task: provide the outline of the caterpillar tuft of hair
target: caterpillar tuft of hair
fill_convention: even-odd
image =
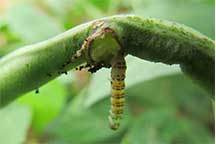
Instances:
[[[109,112],[110,114],[108,118],[110,127],[112,130],[116,130],[119,128],[123,113],[125,101],[125,94],[124,90],[125,86],[125,82],[124,82],[126,70],[126,64],[123,53],[120,53],[112,59],[111,66],[111,88],[112,86],[111,95],[111,108]]]

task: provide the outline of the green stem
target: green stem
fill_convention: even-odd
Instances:
[[[115,33],[118,41],[126,53],[147,60],[155,62],[162,62],[166,64],[180,64],[181,67],[184,73],[188,74],[193,79],[202,85],[212,94],[214,93],[214,42],[201,34],[185,26],[170,22],[153,19],[144,19],[134,16],[123,15],[119,16],[108,17],[81,25],[50,39],[43,42],[21,48],[0,59],[0,65],[1,69],[0,74],[0,107],[10,102],[19,96],[27,92],[37,88],[49,81],[60,75],[60,73],[66,71],[86,62],[86,57],[80,57],[67,66],[63,67],[63,66],[81,47],[84,41],[92,32],[93,23],[99,21],[103,21],[106,23],[102,27],[110,27]],[[111,35],[105,36],[104,41],[94,44],[91,49],[91,56],[96,58],[95,62],[103,60],[103,57],[113,56],[119,48],[116,43],[112,44],[113,40],[107,40]],[[113,48],[109,47],[116,46]]]

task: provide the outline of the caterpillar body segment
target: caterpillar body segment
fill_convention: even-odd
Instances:
[[[125,94],[124,90],[125,86],[125,81],[124,83],[126,68],[126,63],[124,57],[125,56],[121,53],[118,54],[118,55],[114,57],[111,63],[111,88],[112,86],[111,95],[111,108],[109,112],[110,114],[108,118],[109,120],[109,124],[111,129],[116,130],[118,129],[120,125],[120,121],[122,118],[124,108],[125,100]]]

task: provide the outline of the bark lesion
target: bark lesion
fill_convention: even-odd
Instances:
[[[111,66],[111,57],[108,58],[110,59],[98,57],[96,55],[96,59],[93,55],[95,54],[93,49],[99,46],[100,48],[100,43],[95,45],[94,44],[97,40],[101,39],[105,39],[109,36],[107,35],[111,35],[111,39],[114,39],[114,42],[119,44],[118,45],[120,46],[120,43],[115,32],[115,31],[105,24],[105,21],[97,21],[92,24],[92,29],[88,37],[84,40],[82,45],[80,49],[76,51],[76,53],[71,57],[70,61],[72,62],[77,59],[81,57],[82,57],[85,59],[86,63],[85,65],[82,65],[76,68],[76,70],[82,70],[83,68],[87,68],[89,72],[94,73],[104,67],[106,68],[110,68]],[[110,52],[113,58],[116,55],[111,53],[114,53],[110,51]],[[107,43],[107,45],[112,45],[112,43]]]

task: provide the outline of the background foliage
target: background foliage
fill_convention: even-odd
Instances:
[[[85,143],[89,144],[94,143],[115,144],[119,143],[124,144],[138,144],[142,143],[153,144],[208,144],[213,143],[214,137],[214,116],[212,111],[214,107],[211,101],[203,90],[186,77],[181,74],[178,65],[172,66],[147,62],[131,56],[126,57],[128,67],[126,81],[126,90],[127,106],[125,109],[125,115],[120,130],[114,132],[109,129],[107,117],[110,105],[109,101],[110,93],[110,69],[103,69],[93,75],[89,75],[86,71],[79,72],[72,70],[68,75],[64,75],[39,88],[39,94],[31,92],[23,96],[10,105],[0,110],[0,143],[9,144],[19,144],[24,143],[28,144],[43,143],[58,144]],[[93,19],[116,14],[135,14],[144,17],[153,17],[175,21],[190,26],[208,36],[214,38],[214,0],[0,0],[0,57],[24,45],[35,43],[52,37],[77,25]]]

